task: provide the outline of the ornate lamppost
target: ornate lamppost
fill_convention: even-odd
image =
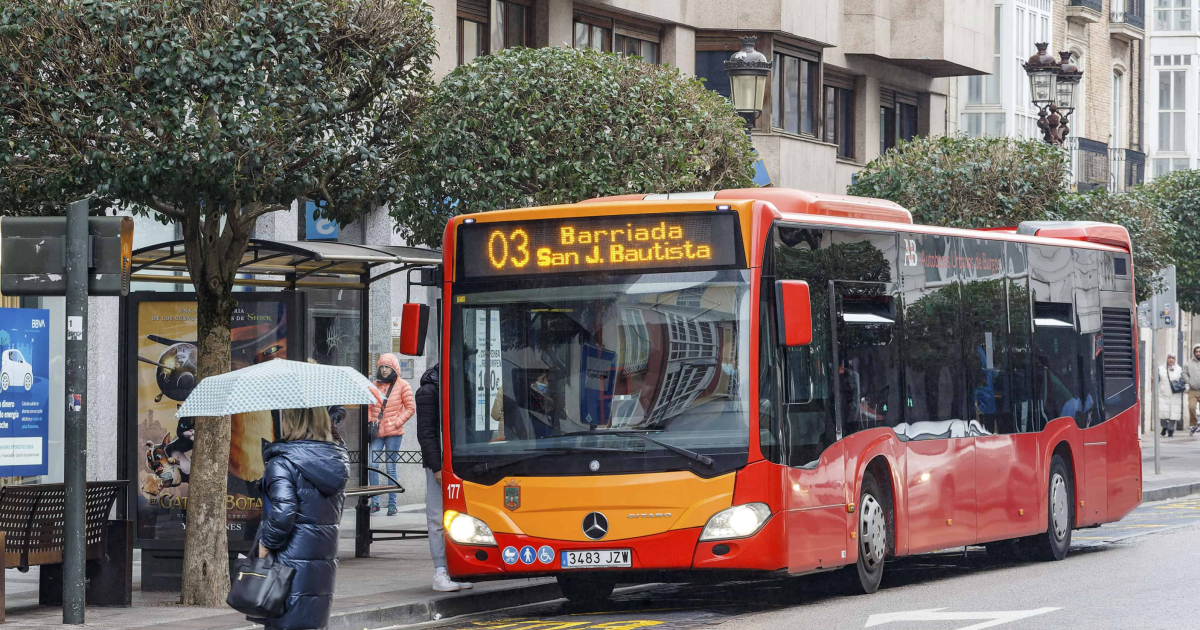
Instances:
[[[1024,63],[1024,68],[1029,76],[1032,101],[1039,111],[1038,127],[1042,130],[1045,142],[1062,146],[1070,132],[1069,119],[1075,108],[1075,91],[1082,77],[1082,71],[1070,60],[1071,52],[1060,52],[1060,60],[1047,52],[1048,43],[1036,43],[1037,52]]]
[[[754,48],[758,37],[751,35],[740,37],[742,48],[733,54],[730,59],[724,62],[724,68],[730,80],[730,99],[735,109],[746,121],[746,132],[749,137],[757,119],[762,113],[768,75],[772,65],[763,54]]]

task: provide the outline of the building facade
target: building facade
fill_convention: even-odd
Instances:
[[[1150,43],[1147,55],[1147,70],[1150,75],[1146,92],[1147,130],[1151,166],[1148,178],[1158,177],[1170,171],[1200,168],[1200,14],[1200,0],[1151,0],[1153,16],[1148,16]]]
[[[960,130],[971,136],[989,135],[1031,139],[1043,138],[1037,126],[1038,110],[1031,102],[1028,78],[1022,65],[1035,51],[1035,43],[1047,42],[1052,52],[1071,51],[1074,63],[1085,73],[1076,95],[1076,110],[1070,120],[1071,133],[1066,144],[1071,158],[1071,186],[1077,190],[1105,189],[1122,190],[1143,181],[1147,150],[1143,108],[1145,53],[1145,0],[999,0],[993,5],[994,47],[991,75],[958,79]],[[1154,0],[1175,2],[1191,0]]]
[[[842,194],[859,168],[902,139],[957,131],[956,77],[989,73],[994,68],[991,0],[513,0],[432,0],[440,54],[434,68],[440,77],[479,55],[513,46],[577,46],[640,56],[650,62],[670,64],[706,80],[706,86],[727,96],[729,83],[722,64],[740,47],[738,36],[758,35],[757,49],[775,62],[764,109],[754,132],[754,143],[775,185]]]

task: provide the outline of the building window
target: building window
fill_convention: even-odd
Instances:
[[[918,111],[916,96],[885,88],[881,90],[880,125],[880,155],[895,146],[901,141],[910,141],[917,136],[918,122]]]
[[[486,52],[486,24],[465,18],[458,18],[458,25],[458,64],[463,65],[469,63]]]
[[[815,57],[795,56],[789,54],[775,53],[774,58],[774,70],[772,74],[772,95],[774,100],[772,110],[772,126],[790,133],[812,135],[816,135],[816,118],[818,87],[818,62]]]
[[[962,125],[964,133],[971,137],[979,137],[984,135],[993,136],[1006,136],[1005,114],[1001,112],[993,113],[964,113]]]
[[[729,59],[731,53],[723,50],[698,50],[695,54],[695,71],[698,78],[704,79],[704,86],[727,99],[730,98],[730,81],[724,69],[724,62]]]
[[[596,20],[578,17],[574,23],[574,48],[591,48],[605,52],[612,52],[612,29],[595,23]]]
[[[1185,151],[1186,81],[1186,70],[1159,70],[1158,75],[1158,109],[1159,113],[1158,124],[1159,130],[1158,151]]]
[[[994,5],[994,44],[992,73],[987,76],[972,76],[968,78],[968,104],[999,104],[1002,81],[1001,32],[1001,5]]]
[[[659,43],[618,32],[615,36],[615,44],[614,49],[617,53],[632,56],[638,56],[643,58],[647,63],[654,64],[659,63]]]
[[[1122,74],[1114,71],[1112,81],[1112,100],[1111,111],[1112,115],[1110,148],[1124,148],[1124,122],[1122,104]]]
[[[522,3],[506,0],[492,0],[491,5],[490,52],[494,53],[506,48],[528,46],[531,11],[529,7]]]
[[[1188,31],[1192,29],[1192,0],[1155,0],[1155,9],[1154,22],[1156,31]]]
[[[1157,178],[1172,171],[1185,170],[1189,170],[1189,158],[1183,157],[1181,158],[1155,158],[1153,161],[1153,176]]]
[[[854,159],[854,119],[853,90],[844,88],[826,85],[824,89],[825,99],[825,142],[837,144],[837,154],[839,158]]]

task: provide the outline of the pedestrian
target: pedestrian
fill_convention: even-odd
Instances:
[[[1168,354],[1165,365],[1158,367],[1159,384],[1157,393],[1158,397],[1159,415],[1161,426],[1161,435],[1173,438],[1176,422],[1182,419],[1183,406],[1182,393],[1186,386],[1183,380],[1183,370],[1176,362],[1175,354]]]
[[[421,451],[426,480],[425,510],[430,551],[435,570],[432,582],[432,590],[446,592],[472,588],[472,583],[456,583],[449,578],[446,568],[446,555],[442,519],[442,466],[440,396],[440,374],[438,365],[434,365],[422,375],[415,397],[418,421],[417,428],[417,438]]]
[[[376,463],[376,454],[381,452],[386,464],[386,473],[395,479],[396,473],[395,453],[399,452],[404,432],[404,424],[416,414],[413,388],[404,380],[399,378],[399,361],[393,353],[384,353],[379,357],[374,383],[380,394],[381,402],[368,407],[368,422],[378,423],[377,435],[370,442],[371,462]],[[397,515],[396,493],[388,493],[388,516]],[[380,510],[378,495],[371,497],[371,513],[376,513]],[[380,485],[379,474],[370,472],[371,485]]]
[[[294,569],[294,574],[285,612],[281,617],[254,621],[279,630],[318,630],[326,627],[329,621],[336,576],[339,529],[349,471],[349,460],[345,449],[333,443],[327,410],[324,406],[306,409],[286,409],[281,412],[281,434],[277,440],[264,447],[265,470],[261,485],[267,500],[258,533],[258,557],[274,553],[278,562]]]
[[[1183,366],[1183,377],[1188,387],[1187,403],[1188,407],[1188,418],[1191,425],[1190,434],[1194,435],[1200,427],[1197,417],[1197,406],[1200,401],[1200,344],[1195,344],[1192,348],[1192,354]]]

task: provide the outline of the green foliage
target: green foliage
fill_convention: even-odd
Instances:
[[[1045,218],[1052,220],[1098,221],[1122,225],[1128,230],[1133,246],[1133,261],[1138,301],[1148,299],[1158,287],[1153,274],[1173,263],[1173,245],[1176,235],[1176,224],[1168,211],[1154,202],[1153,198],[1145,193],[1145,188],[1136,188],[1130,191],[1110,193],[1103,188],[1084,193],[1062,193],[1048,211]]]
[[[1066,155],[1047,143],[994,137],[941,136],[932,138],[923,137],[900,145],[866,165],[848,190],[847,194],[888,199],[910,209],[917,223],[972,228],[1016,225],[1022,221],[1038,219],[1059,194],[1067,172]]]
[[[457,213],[567,203],[606,195],[713,189],[750,186],[755,157],[741,121],[726,101],[673,67],[647,64],[640,59],[571,48],[553,47],[540,49],[507,49],[455,69],[435,90],[422,121],[423,140],[418,170],[400,202],[391,207],[400,231],[415,242],[440,244],[446,220]]]
[[[63,203],[85,196],[150,208],[179,221],[188,210],[255,207],[251,215],[286,207],[298,196],[327,200],[331,215],[346,222],[395,193],[405,168],[411,120],[430,84],[430,60],[435,51],[430,13],[420,0],[6,0],[0,8],[0,153],[0,213],[55,212]]]
[[[1175,222],[1176,230],[1172,251],[1176,268],[1177,298],[1182,308],[1190,312],[1200,312],[1200,170],[1175,171],[1157,178],[1141,189],[1148,202]]]

